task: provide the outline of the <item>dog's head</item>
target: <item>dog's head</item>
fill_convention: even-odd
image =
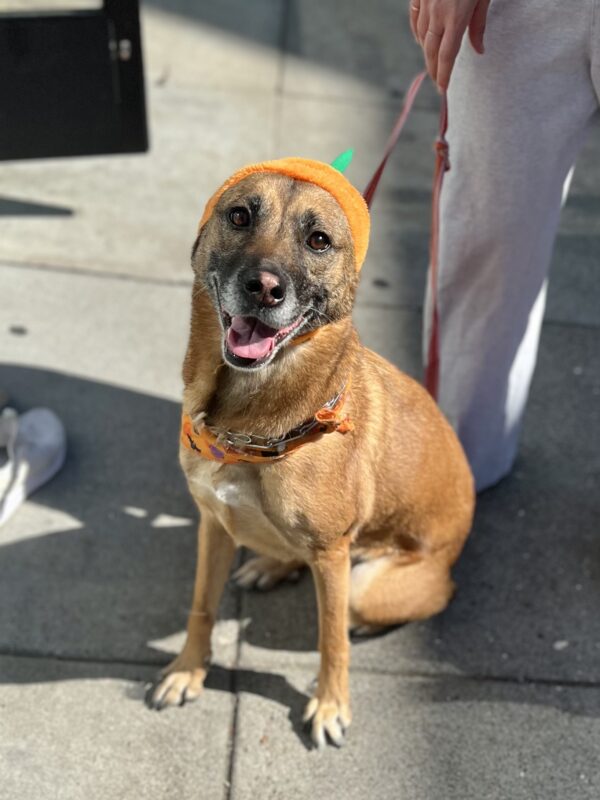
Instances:
[[[198,279],[211,297],[223,329],[223,353],[226,363],[238,369],[257,370],[271,363],[282,350],[296,339],[323,325],[341,320],[351,314],[358,278],[358,271],[367,246],[362,239],[357,242],[357,214],[366,221],[368,237],[368,213],[358,192],[340,175],[339,182],[344,181],[361,201],[350,195],[358,210],[346,202],[344,194],[338,196],[314,182],[273,171],[256,171],[245,175],[222,190],[209,205],[192,253],[192,263]]]

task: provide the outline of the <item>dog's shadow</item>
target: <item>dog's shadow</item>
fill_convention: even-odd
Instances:
[[[0,529],[0,654],[55,657],[45,679],[41,672],[15,669],[12,661],[0,667],[0,682],[13,683],[44,680],[63,680],[74,676],[68,662],[78,661],[77,677],[99,677],[98,664],[106,664],[106,675],[114,677],[121,663],[126,677],[136,674],[142,682],[170,661],[181,643],[185,622],[193,586],[198,516],[177,460],[180,407],[178,403],[110,385],[54,372],[2,364],[0,382],[19,411],[44,405],[56,411],[64,422],[68,439],[68,458],[62,470],[32,498],[32,504],[54,510],[47,518],[32,506],[23,508]],[[245,691],[261,695],[289,708],[291,725],[308,748],[310,742],[300,722],[307,695],[293,688],[283,676],[270,672],[214,664],[207,679],[207,687],[235,693]],[[259,646],[270,647],[267,633],[253,627],[240,590],[230,580],[221,603],[221,621],[246,617],[240,630]],[[314,627],[307,623],[296,626],[295,646],[303,650],[315,649]]]
[[[196,549],[196,513],[176,458],[180,407],[176,402],[60,373],[8,365],[3,367],[1,382],[19,411],[40,405],[55,409],[63,420],[68,434],[68,458],[63,470],[34,496],[33,503],[56,511],[47,517],[28,506],[0,529],[0,649],[4,654],[54,656],[78,661],[85,676],[85,663],[90,663],[90,675],[98,676],[98,664],[107,663],[107,674],[114,675],[115,664],[163,667],[174,655],[155,644],[183,630],[192,590]],[[564,640],[574,644],[573,619],[584,619],[587,627],[597,616],[590,606],[597,601],[597,592],[575,591],[556,577],[584,563],[586,580],[598,582],[598,549],[589,536],[545,540],[532,538],[522,506],[527,502],[518,476],[481,499],[475,528],[456,573],[460,590],[449,610],[436,619],[395,630],[385,637],[352,647],[355,669],[368,669],[375,663],[392,671],[398,660],[445,670],[475,676],[513,673],[527,679],[528,664],[547,662],[561,667],[553,643]],[[296,585],[284,585],[268,593],[240,591],[229,583],[220,612],[222,620],[242,620],[240,628],[247,651],[266,649],[288,652],[307,653],[316,650],[317,618],[312,579],[306,573]],[[299,720],[307,697],[274,672],[215,665],[207,682],[211,687],[234,692],[249,691],[287,706],[294,729],[306,744]],[[536,531],[561,525],[542,459],[537,472],[530,468],[527,484],[536,491],[543,486],[548,503],[536,509]],[[577,498],[580,530],[592,531],[592,500],[582,492]],[[557,693],[538,701],[562,708],[565,698]],[[0,675],[0,682],[28,681],[13,670]],[[47,680],[61,680],[59,660]],[[558,622],[553,604],[563,611]],[[533,464],[540,455],[529,452]],[[580,713],[596,713],[585,706]]]

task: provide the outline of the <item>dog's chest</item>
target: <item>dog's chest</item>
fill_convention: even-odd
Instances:
[[[256,506],[258,502],[255,492],[248,492],[248,486],[244,486],[241,482],[223,474],[222,467],[217,463],[195,457],[195,460],[189,459],[188,464],[184,466],[189,485],[193,495],[204,505],[208,505],[214,512],[223,505],[232,508],[242,505],[249,505]]]
[[[260,513],[262,509],[260,486],[252,474],[246,474],[241,470],[191,455],[186,452],[182,456],[182,463],[191,492],[198,502],[220,518],[224,515],[229,515],[241,508],[248,508]]]
[[[285,525],[276,525],[265,511],[262,486],[256,470],[234,465],[224,465],[201,458],[186,451],[182,455],[181,459],[190,490],[200,507],[212,513],[237,543],[274,558],[285,560],[302,557],[309,545],[300,532]]]

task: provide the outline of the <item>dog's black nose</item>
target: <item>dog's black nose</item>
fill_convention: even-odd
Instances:
[[[284,278],[269,271],[261,270],[247,277],[244,283],[244,290],[253,297],[259,305],[272,307],[277,305],[284,301],[286,288]]]

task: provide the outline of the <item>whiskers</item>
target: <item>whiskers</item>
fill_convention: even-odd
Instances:
[[[318,316],[324,319],[329,323],[333,323],[334,321],[333,319],[326,314],[315,307],[313,306],[308,306],[308,310],[311,311]]]

